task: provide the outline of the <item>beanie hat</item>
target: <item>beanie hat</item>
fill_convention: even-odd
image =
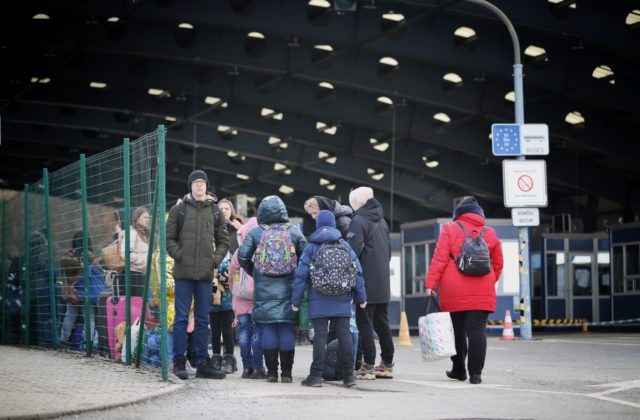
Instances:
[[[475,197],[471,196],[466,196],[455,208],[453,214],[453,220],[457,220],[461,216],[466,213],[474,213],[479,215],[485,217],[483,210],[478,203]]]
[[[192,182],[196,180],[201,179],[205,181],[208,189],[209,184],[207,175],[204,171],[200,170],[195,170],[190,173],[190,174],[188,178],[188,189],[190,193],[191,191],[191,186]]]
[[[322,210],[317,213],[316,219],[316,228],[318,229],[324,227],[334,227],[334,229],[336,225],[335,220],[333,213],[327,210]]]
[[[369,199],[373,198],[373,192],[372,188],[368,187],[360,187],[355,189],[350,193],[349,197],[349,201],[351,206],[354,211],[356,211],[366,203]]]

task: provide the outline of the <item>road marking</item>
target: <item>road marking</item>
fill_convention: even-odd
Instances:
[[[509,386],[497,384],[483,384],[479,386],[460,381],[456,382],[423,381],[407,380],[395,380],[395,382],[401,382],[438,388],[451,389],[495,389],[520,392],[577,396],[591,398],[631,407],[636,408],[640,408],[640,404],[607,396],[607,394],[629,390],[629,389],[640,388],[640,380],[634,380],[622,382],[605,384],[589,385],[595,387],[613,387],[613,389],[595,393],[586,393],[558,391],[513,388]]]
[[[573,340],[551,339],[544,339],[543,341],[547,343],[552,342],[562,343],[581,344],[590,344],[609,345],[632,346],[636,347],[640,347],[640,343],[627,343],[607,342],[587,341],[577,340]]]

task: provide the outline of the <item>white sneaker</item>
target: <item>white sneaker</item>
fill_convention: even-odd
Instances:
[[[189,361],[187,359],[186,364],[186,370],[189,376],[195,376],[196,372],[196,368],[195,368],[191,366]]]

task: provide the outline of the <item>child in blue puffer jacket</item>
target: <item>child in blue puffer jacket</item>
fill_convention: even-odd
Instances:
[[[323,386],[323,373],[329,320],[334,326],[338,340],[340,358],[338,362],[344,385],[349,388],[356,385],[353,361],[353,345],[350,329],[351,308],[353,300],[362,308],[366,308],[366,294],[361,266],[356,255],[348,243],[341,238],[341,232],[337,230],[333,213],[327,210],[321,210],[316,217],[316,231],[310,236],[308,245],[302,254],[296,273],[291,302],[293,311],[298,311],[306,288],[309,287],[309,317],[312,321],[314,330],[313,357],[309,376],[300,383],[304,386],[317,387]],[[336,280],[334,290],[322,290],[320,281],[316,283],[309,280],[318,272],[328,273],[329,268],[320,267],[319,249],[333,248],[332,259],[326,263],[344,262],[345,270],[331,271],[339,277],[331,277]],[[348,280],[353,278],[355,270],[355,285]],[[327,273],[324,280],[328,280],[330,275]],[[348,251],[348,257],[343,251]],[[339,288],[336,284],[342,284]]]

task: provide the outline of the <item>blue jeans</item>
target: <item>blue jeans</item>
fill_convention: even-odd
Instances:
[[[295,325],[290,323],[275,323],[273,324],[262,324],[263,333],[262,338],[262,348],[265,350],[270,350],[287,351],[295,349]]]
[[[80,313],[84,314],[82,319],[84,323],[84,315],[85,309],[84,304],[74,304],[68,303],[66,306],[66,310],[59,337],[60,342],[65,343],[69,340],[72,330]],[[90,324],[91,336],[93,339],[93,335],[95,328],[95,305],[90,305]]]
[[[208,310],[212,292],[212,282],[205,280],[175,279],[175,314],[173,330],[174,360],[179,357],[185,357],[187,346],[187,329],[190,305],[194,299],[194,311],[195,325],[193,337],[193,346],[197,365],[209,359],[208,347],[209,325],[209,314]]]
[[[244,369],[260,369],[264,367],[263,361],[262,340],[262,326],[254,324],[250,314],[238,315],[238,323],[237,328],[240,353]]]

